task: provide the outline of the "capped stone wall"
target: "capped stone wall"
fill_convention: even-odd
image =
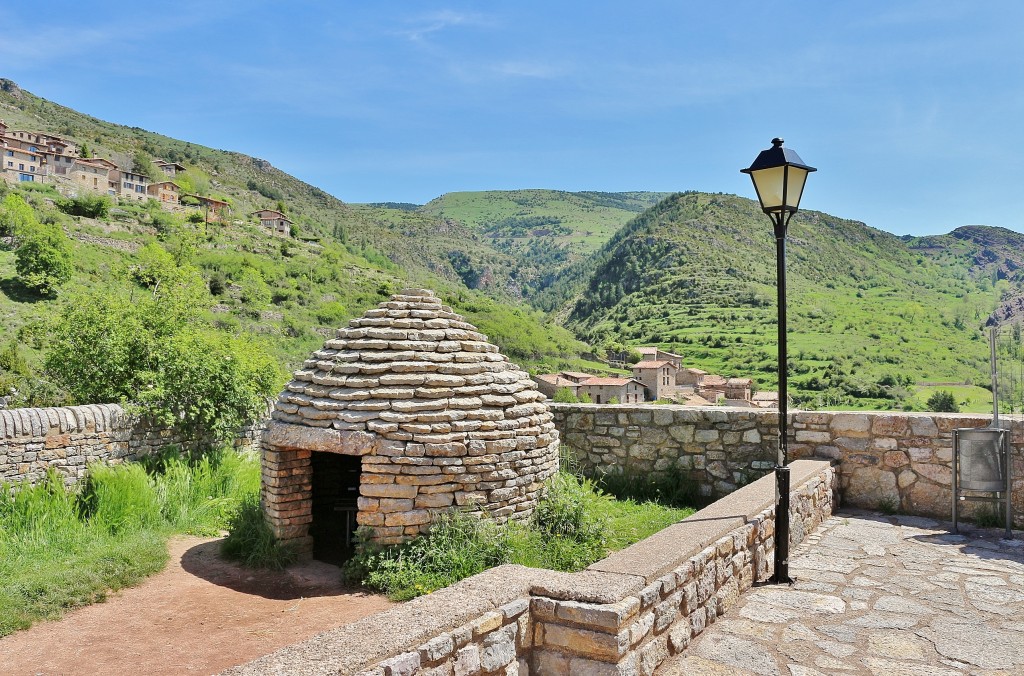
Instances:
[[[558,434],[541,393],[525,371],[508,361],[488,339],[426,289],[407,289],[342,328],[303,364],[279,398],[263,441],[263,507],[278,539],[295,543],[306,552],[312,546],[309,531],[312,520],[312,452],[326,452],[362,456],[357,523],[370,528],[377,542],[393,543],[427,530],[436,515],[454,506],[487,513],[499,521],[526,518],[536,505],[543,481],[558,468]]]

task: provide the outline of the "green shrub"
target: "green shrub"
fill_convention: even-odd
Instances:
[[[106,196],[95,194],[83,194],[83,195],[70,198],[60,199],[56,201],[57,207],[62,211],[70,215],[92,218],[103,218],[107,216],[111,205],[111,200]]]
[[[369,586],[385,593],[395,600],[406,600],[452,584],[460,580],[511,560],[511,550],[508,531],[496,524],[493,520],[459,512],[451,512],[438,518],[426,535],[419,536],[404,544],[379,550],[364,544],[346,566],[346,577],[360,579]]]
[[[938,412],[960,412],[960,409],[952,392],[944,390],[940,390],[932,394],[929,398],[926,403],[929,411]]]
[[[655,502],[662,505],[676,507],[688,507],[701,503],[697,483],[681,472],[668,472],[655,475],[631,472],[604,472],[594,475],[595,486],[619,499],[641,502]]]
[[[21,284],[43,295],[52,295],[71,278],[73,267],[70,241],[59,226],[39,224],[23,236],[15,253],[17,274]]]

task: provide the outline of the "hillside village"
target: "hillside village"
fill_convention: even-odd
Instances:
[[[683,366],[683,356],[651,346],[636,347],[642,358],[632,366],[632,377],[611,377],[573,371],[537,375],[538,389],[550,398],[562,399],[568,395],[576,400],[589,401],[596,404],[627,403],[642,403],[648,401],[660,401],[691,406],[720,405],[747,408],[778,408],[778,393],[770,391],[753,392],[753,379],[739,377],[727,378],[696,368]]]
[[[219,222],[226,218],[231,208],[230,202],[209,196],[185,192],[174,179],[177,174],[186,170],[185,166],[177,162],[156,158],[152,163],[161,176],[150,176],[140,172],[138,167],[125,168],[106,158],[89,156],[75,141],[36,131],[11,129],[0,119],[0,147],[3,153],[2,177],[10,184],[49,184],[66,197],[77,197],[84,191],[129,202],[157,201],[164,211],[179,213],[190,211],[201,213],[206,222]],[[262,209],[247,215],[274,234],[283,237],[291,237],[293,222],[280,210]]]

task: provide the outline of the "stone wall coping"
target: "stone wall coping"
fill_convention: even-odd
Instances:
[[[553,410],[572,411],[616,411],[647,410],[654,411],[663,410],[700,412],[717,411],[731,413],[747,413],[753,416],[771,416],[776,418],[779,412],[775,409],[754,409],[743,407],[715,406],[692,406],[677,404],[634,403],[626,404],[557,403],[547,400],[546,405]],[[824,414],[829,416],[844,415],[861,415],[875,417],[881,416],[947,418],[967,420],[991,420],[992,415],[987,413],[956,413],[858,410],[804,410],[791,408],[789,412],[790,416]],[[1008,420],[1011,416],[1000,415]],[[1012,418],[1017,422],[1019,415]]]
[[[630,576],[634,580],[642,580],[642,585],[656,580],[729,533],[749,523],[775,502],[775,487],[774,474],[769,474],[698,511],[685,519],[654,534],[591,565],[586,571]],[[791,479],[791,490],[795,491],[808,481],[817,476],[832,464],[829,460],[803,459],[790,463]],[[632,591],[610,600],[592,601],[570,584],[558,590],[559,594],[551,597],[561,600],[587,601],[607,603],[619,601]]]
[[[83,432],[90,428],[99,431],[105,431],[119,424],[126,411],[118,404],[91,404],[76,406],[39,408],[17,408],[0,410],[0,439],[12,439],[20,437],[44,436],[52,430],[56,429],[63,433]]]
[[[490,612],[517,601],[528,599],[531,587],[550,576],[565,575],[557,572],[509,564],[490,569],[447,587],[373,615],[319,634],[305,641],[291,645],[249,663],[226,670],[222,674],[253,676],[271,673],[315,675],[325,674],[351,674],[468,624]]]

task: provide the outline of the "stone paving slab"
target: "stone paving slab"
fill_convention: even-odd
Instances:
[[[1014,540],[1000,540],[1003,530],[962,528],[959,535],[950,533],[950,524],[923,518],[846,510],[822,524],[792,555],[790,570],[794,586],[761,586],[744,595],[737,605],[693,641],[684,653],[665,662],[657,672],[657,676],[742,675],[818,676],[836,674],[869,674],[873,676],[1006,676],[1024,674],[1024,532],[1016,532]]]

